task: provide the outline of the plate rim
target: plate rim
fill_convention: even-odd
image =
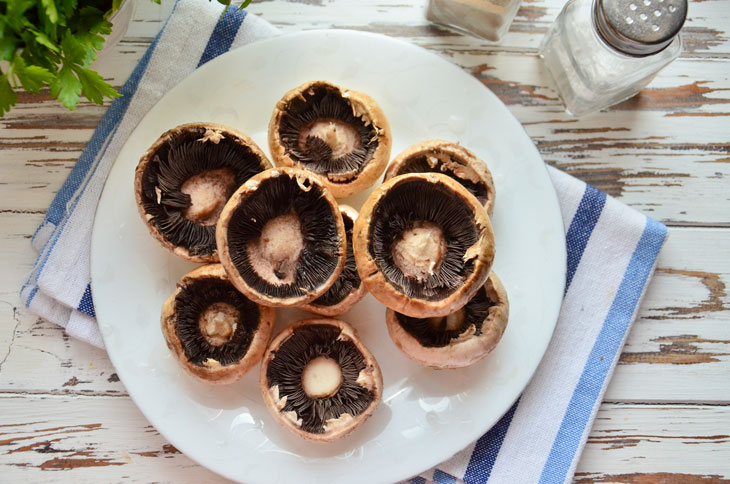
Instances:
[[[567,276],[567,248],[564,236],[564,223],[557,193],[549,174],[547,165],[521,123],[503,102],[495,94],[472,75],[447,59],[418,45],[401,39],[378,33],[344,29],[313,29],[286,33],[257,40],[228,51],[195,69],[157,100],[141,118],[140,123],[166,96],[175,91],[191,77],[203,75],[206,70],[215,69],[217,64],[224,64],[226,59],[242,49],[253,49],[267,43],[287,42],[300,37],[322,36],[365,37],[376,38],[399,44],[407,49],[413,49],[437,61],[444,68],[458,71],[459,75],[466,76],[481,89],[486,91],[500,105],[530,143],[529,150],[542,161],[541,167],[550,185],[549,196],[554,220],[551,225],[559,226],[563,236],[559,245],[560,253],[558,259],[562,262],[558,285],[562,294]],[[109,358],[118,374],[131,400],[148,421],[166,440],[174,445],[188,458],[208,470],[233,481],[240,482],[238,476],[227,472],[215,463],[201,462],[194,453],[186,450],[187,445],[177,442],[156,426],[134,392],[129,389],[108,346],[107,337],[101,332]],[[526,388],[536,371],[548,348],[558,320],[563,299],[561,295],[557,308],[552,308],[554,315],[548,319],[552,322],[550,337],[545,338],[540,349],[540,357],[519,389],[502,412],[485,428],[473,431],[466,441],[466,446],[475,441],[492,428],[506,414]],[[95,294],[94,274],[98,271],[99,257],[95,255],[99,245],[95,240],[100,237],[97,222],[101,216],[99,210],[107,190],[107,183],[118,160],[115,159],[102,189],[94,216],[92,231],[90,253],[91,289]],[[406,466],[392,468],[401,469],[401,473],[391,472],[397,482],[414,476],[450,459],[466,447],[460,446],[443,453],[444,457],[425,468],[410,468]],[[139,127],[138,123],[120,149],[120,153]]]

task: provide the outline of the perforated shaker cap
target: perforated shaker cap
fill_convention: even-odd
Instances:
[[[685,21],[687,13],[687,0],[594,0],[594,16],[597,30],[606,42],[618,50],[627,54],[637,56],[646,56],[659,52],[671,43],[682,27]]]

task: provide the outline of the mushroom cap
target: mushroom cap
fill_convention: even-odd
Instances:
[[[339,315],[349,310],[364,297],[367,292],[365,285],[360,281],[359,286],[352,289],[348,295],[335,304],[327,306],[328,305],[317,304],[317,300],[301,305],[300,309],[319,315],[331,317]],[[358,212],[353,208],[348,205],[340,204],[339,207],[342,216],[349,219],[354,224],[358,216]],[[352,242],[351,237],[348,237],[348,251],[352,251]],[[339,277],[342,277],[343,271]]]
[[[349,90],[326,81],[320,80],[315,80],[303,84],[285,94],[277,103],[270,121],[268,131],[269,146],[272,157],[277,166],[296,166],[307,170],[307,167],[293,159],[283,144],[279,128],[289,106],[295,99],[304,100],[307,93],[314,93],[316,89],[325,88],[336,92],[351,105],[353,114],[368,124],[374,126],[377,131],[378,145],[371,158],[353,179],[338,181],[325,174],[318,174],[336,198],[342,198],[362,191],[373,184],[381,176],[389,161],[392,143],[392,137],[389,123],[384,113],[378,104],[367,94],[357,91]]]
[[[192,254],[189,248],[173,244],[156,226],[145,210],[143,203],[143,180],[146,168],[161,147],[182,135],[200,130],[205,130],[204,138],[208,136],[208,131],[211,132],[210,142],[218,143],[217,136],[233,139],[237,144],[248,148],[260,160],[261,172],[273,166],[266,155],[252,139],[243,133],[230,127],[215,123],[199,122],[179,125],[163,133],[146,151],[141,157],[136,169],[134,182],[135,198],[140,215],[152,236],[164,247],[176,255],[188,261],[199,263],[210,263],[219,261],[217,250],[210,254]]]
[[[317,442],[331,442],[345,437],[372,415],[382,396],[383,383],[381,370],[373,355],[360,340],[355,329],[348,324],[340,320],[323,318],[319,319],[315,318],[295,322],[276,336],[269,345],[264,355],[260,369],[260,388],[266,406],[278,422],[293,433],[305,439]],[[269,364],[275,357],[275,353],[279,348],[294,332],[303,327],[312,325],[332,325],[341,331],[338,340],[351,341],[365,359],[366,367],[359,373],[363,379],[362,385],[374,394],[372,401],[365,410],[358,415],[350,419],[338,420],[329,425],[329,429],[322,433],[317,434],[309,432],[303,430],[290,419],[283,417],[279,408],[281,401],[278,397],[278,388],[275,392],[274,387],[269,387],[267,372]]]
[[[216,238],[219,256],[222,264],[234,286],[250,299],[257,303],[265,306],[280,307],[295,307],[312,301],[326,292],[339,276],[345,264],[346,256],[346,237],[343,220],[339,213],[337,202],[325,185],[322,178],[299,168],[285,167],[277,167],[265,171],[251,178],[239,188],[230,198],[220,215],[216,231]],[[305,192],[311,190],[313,186],[317,186],[321,191],[321,197],[330,206],[339,242],[336,264],[328,278],[317,287],[309,290],[300,286],[301,293],[299,296],[287,297],[280,297],[260,292],[246,281],[232,260],[228,235],[231,220],[239,208],[245,205],[247,201],[266,181],[281,176],[286,176],[296,181],[300,189]]]
[[[417,318],[443,316],[447,315],[464,306],[486,281],[493,262],[495,252],[494,237],[490,220],[482,204],[463,186],[446,175],[434,173],[412,173],[392,178],[375,189],[363,205],[355,225],[353,235],[353,248],[360,276],[368,290],[385,306],[406,315]],[[471,271],[461,285],[441,298],[429,300],[408,295],[387,278],[375,255],[371,252],[371,242],[373,227],[378,206],[397,187],[416,182],[424,182],[432,185],[444,193],[449,193],[462,202],[468,210],[463,210],[463,214],[469,213],[474,224],[476,241],[463,255],[463,262],[473,261]],[[434,204],[441,202],[434,198]]]
[[[489,308],[488,316],[483,323],[480,334],[471,329],[473,324],[466,328],[458,337],[453,339],[446,346],[425,346],[402,326],[395,311],[387,308],[386,319],[389,335],[398,348],[410,359],[424,366],[439,369],[450,369],[467,367],[486,357],[494,348],[501,339],[507,325],[509,316],[509,305],[506,290],[493,270],[483,288],[489,301],[495,304]]]
[[[210,358],[200,366],[191,362],[186,355],[181,341],[176,331],[177,321],[176,315],[177,311],[176,298],[182,290],[193,282],[208,278],[213,278],[227,281],[228,277],[220,264],[210,264],[199,267],[183,276],[173,294],[164,302],[161,317],[161,324],[162,332],[168,347],[176,358],[178,362],[187,373],[201,381],[214,384],[227,384],[240,380],[254,366],[261,360],[272,333],[275,320],[275,309],[259,305],[259,323],[244,357],[235,363],[223,366],[220,362]]]
[[[396,156],[387,168],[384,179],[386,181],[396,176],[413,172],[438,172],[446,174],[465,186],[473,194],[482,201],[489,216],[492,216],[496,192],[492,176],[486,164],[473,152],[457,143],[441,140],[430,140],[415,144],[406,149]],[[427,168],[423,170],[417,170],[408,166],[419,159],[425,159]],[[480,196],[476,194],[477,189],[484,190],[484,194]]]

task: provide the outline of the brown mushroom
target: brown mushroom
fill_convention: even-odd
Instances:
[[[412,317],[446,316],[463,306],[486,281],[495,253],[493,232],[489,218],[480,202],[460,184],[444,174],[428,173],[402,175],[391,179],[374,190],[363,206],[354,227],[353,246],[359,274],[367,289],[385,306]]]
[[[311,441],[328,442],[342,438],[349,434],[373,413],[381,398],[383,385],[381,372],[376,360],[370,352],[360,341],[355,330],[348,324],[338,320],[328,319],[310,319],[296,322],[273,339],[264,356],[260,371],[260,387],[266,406],[279,423],[297,435]]]
[[[372,185],[382,174],[389,160],[392,140],[388,122],[382,110],[370,96],[361,92],[349,90],[325,81],[310,81],[290,91],[277,103],[270,121],[268,133],[270,151],[275,163],[280,166],[298,166],[321,176],[336,198],[341,198],[359,192]]]
[[[367,291],[358,274],[352,246],[352,235],[354,222],[359,214],[356,210],[347,205],[340,204],[339,207],[344,223],[347,241],[347,255],[345,265],[337,280],[324,294],[307,304],[300,306],[300,309],[324,316],[336,316],[347,311],[364,297]]]
[[[175,291],[164,303],[161,318],[162,331],[168,347],[186,372],[204,382],[216,384],[232,383],[240,379],[260,361],[271,336],[275,318],[274,309],[255,304],[234,288],[220,264],[210,264],[196,269],[182,277]]]
[[[250,177],[272,166],[263,151],[246,135],[226,126],[212,123],[192,123],[178,126],[162,134],[140,159],[135,175],[135,196],[139,212],[153,237],[174,254],[192,262],[218,262],[218,255],[216,250],[215,233],[217,220],[230,195]]]
[[[446,316],[426,318],[413,318],[389,309],[385,312],[389,335],[399,349],[408,357],[421,365],[438,369],[448,369],[465,367],[473,364],[482,359],[494,349],[504,333],[509,318],[509,305],[506,291],[496,274],[492,270],[486,283],[464,307]]]
[[[323,294],[337,279],[345,264],[347,250],[344,224],[336,202],[319,177],[298,168],[282,167],[265,171],[251,178],[234,193],[220,215],[216,233],[218,250],[221,261],[232,283],[250,299],[267,306],[296,306],[310,302]]]
[[[432,172],[445,174],[457,181],[470,191],[484,206],[491,218],[496,193],[492,175],[484,162],[471,151],[456,143],[440,140],[430,140],[413,145],[402,152],[391,162],[386,171],[385,177],[386,181],[396,176],[409,173],[423,173]]]

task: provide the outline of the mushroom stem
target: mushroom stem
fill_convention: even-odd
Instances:
[[[433,317],[428,319],[429,323],[432,325],[434,329],[442,331],[451,331],[459,329],[463,324],[465,317],[465,310],[462,308],[457,311],[444,317]]]
[[[401,238],[393,246],[393,260],[404,275],[408,277],[413,277],[421,281],[427,279],[439,265],[446,251],[446,242],[441,228],[431,222],[418,222],[404,232]]]
[[[299,219],[295,213],[291,212],[272,219],[265,224],[259,238],[251,243],[251,261],[254,268],[262,277],[272,283],[293,283],[296,271],[296,265],[304,245],[301,226]]]
[[[306,128],[302,130],[299,141],[301,150],[305,148],[307,138],[311,136],[322,140],[328,145],[332,152],[332,158],[336,159],[354,151],[360,144],[356,130],[349,124],[336,119],[321,119],[316,121]]]
[[[213,346],[220,346],[228,342],[234,334],[240,315],[238,311],[228,303],[220,302],[216,302],[210,306],[200,315],[199,324],[202,336]]]
[[[235,187],[235,175],[231,169],[227,168],[211,170],[198,174],[185,181],[181,188],[181,192],[190,196],[191,204],[185,211],[185,217],[206,226],[215,225],[224,206]]]
[[[325,398],[334,395],[340,387],[343,381],[342,371],[338,363],[331,358],[324,356],[320,356],[310,361],[305,367],[302,373],[302,385],[306,394],[312,398]]]

